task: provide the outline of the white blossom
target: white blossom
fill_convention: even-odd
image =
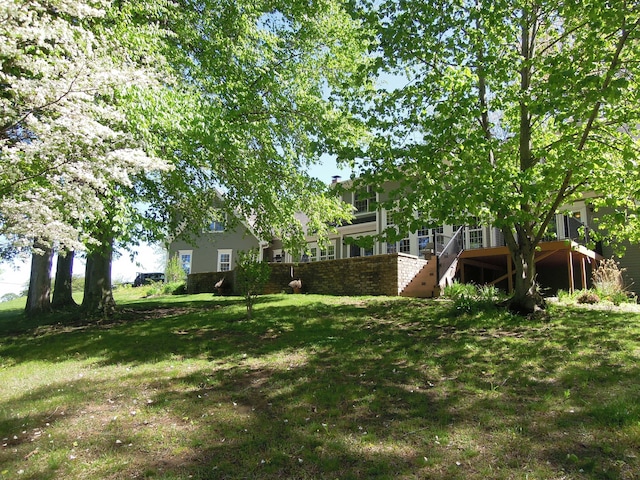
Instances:
[[[107,193],[117,186],[132,186],[132,176],[169,168],[162,160],[147,155],[142,144],[132,133],[125,113],[104,99],[113,98],[116,92],[131,86],[153,88],[158,84],[152,72],[131,64],[114,43],[85,28],[83,20],[101,17],[111,2],[105,1],[58,0],[53,11],[49,2],[42,0],[29,1],[0,0],[0,37],[2,52],[0,65],[0,232],[17,246],[27,246],[35,240],[44,244],[58,243],[69,248],[81,249],[82,245],[94,241],[84,227],[107,213],[104,203]]]

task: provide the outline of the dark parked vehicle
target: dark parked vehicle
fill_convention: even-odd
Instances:
[[[164,273],[158,272],[154,272],[150,273],[138,273],[133,283],[133,286],[136,287],[154,282],[164,282],[165,278]]]

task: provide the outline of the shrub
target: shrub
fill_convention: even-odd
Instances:
[[[149,284],[144,286],[145,290],[145,296],[170,295],[177,295],[186,294],[186,285],[182,280],[177,282],[166,283],[162,282],[153,282]]]
[[[475,284],[466,284],[455,281],[451,284],[446,286],[443,291],[443,296],[450,299],[455,301],[466,298],[475,298],[477,294],[477,290]]]
[[[616,305],[636,299],[626,288],[623,275],[626,269],[620,269],[618,264],[613,258],[602,260],[597,268],[592,275],[594,289],[600,298],[610,301]]]
[[[456,281],[450,285],[446,286],[443,291],[443,296],[452,300],[454,309],[461,312],[470,313],[485,310],[488,308],[493,308],[504,296],[500,290],[492,285],[485,285],[477,286],[473,284],[464,284]]]
[[[580,304],[595,304],[600,302],[600,298],[596,292],[589,290],[585,290],[578,293],[576,297],[576,302]]]
[[[247,312],[247,318],[250,319],[252,314],[253,305],[257,296],[261,293],[270,276],[271,269],[266,262],[260,261],[259,256],[259,250],[255,248],[248,251],[239,251],[236,266],[235,285],[237,290],[245,297]]]
[[[187,277],[186,273],[180,260],[177,254],[168,260],[165,272],[165,281],[168,283],[176,283],[185,282]]]

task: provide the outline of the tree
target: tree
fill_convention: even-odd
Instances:
[[[302,210],[309,219],[310,227],[321,234],[326,233],[330,224],[350,217],[350,212],[327,188],[324,183],[309,177],[306,172],[335,137],[356,138],[359,132],[352,131],[348,116],[341,115],[329,97],[336,89],[344,90],[354,82],[366,45],[357,26],[337,1],[325,0],[319,2],[263,1],[202,1],[194,8],[190,2],[176,2],[179,13],[163,14],[164,24],[177,35],[169,62],[179,72],[186,72],[188,77],[180,92],[175,89],[140,103],[153,111],[183,112],[177,123],[164,114],[154,116],[150,130],[160,143],[156,146],[175,166],[156,187],[163,202],[150,202],[148,213],[171,223],[168,234],[173,234],[180,223],[184,234],[201,231],[215,213],[211,207],[220,197],[212,190],[216,188],[225,193],[216,208],[226,212],[229,222],[239,217],[250,218],[257,233],[265,237],[280,236],[292,246],[303,242],[304,229],[296,214]]]
[[[246,305],[247,315],[247,319],[251,319],[253,310],[253,306],[258,295],[261,294],[264,287],[268,281],[270,276],[271,270],[267,262],[259,260],[259,250],[256,248],[245,252],[244,251],[238,252],[238,258],[236,263],[235,276],[235,288],[244,296]]]
[[[309,217],[309,227],[323,235],[332,223],[348,217],[350,211],[318,181],[310,178],[305,171],[334,137],[356,138],[359,134],[328,98],[337,90],[346,91],[357,74],[365,43],[354,22],[337,1],[302,2],[270,1],[190,1],[96,2],[92,4],[71,0],[53,9],[44,1],[30,2],[27,9],[19,9],[16,1],[3,4],[2,38],[9,44],[2,72],[6,88],[1,96],[3,113],[0,134],[2,156],[12,168],[0,173],[0,233],[11,236],[16,245],[28,247],[35,241],[68,249],[87,250],[93,270],[86,277],[86,291],[102,298],[87,298],[85,308],[111,308],[109,269],[113,248],[165,237],[177,223],[186,223],[196,232],[211,218],[215,188],[225,191],[223,210],[255,219],[255,229],[264,236],[281,235],[290,245],[301,244],[305,230],[295,214],[302,209]]]
[[[70,307],[78,307],[73,297],[73,264],[75,256],[75,252],[59,252],[57,258],[56,273],[52,298],[51,305],[53,309],[60,309]]]
[[[157,159],[149,158],[127,125],[122,110],[115,108],[113,98],[122,89],[122,85],[147,84],[153,81],[148,71],[123,60],[122,50],[115,44],[101,25],[105,13],[104,2],[87,3],[73,0],[52,7],[48,1],[30,1],[26,9],[22,2],[8,1],[0,3],[0,37],[3,41],[0,102],[0,153],[3,167],[0,173],[0,232],[20,247],[29,247],[35,242],[52,246],[54,242],[64,249],[81,249],[93,240],[82,229],[82,222],[102,217],[104,211],[101,200],[103,191],[110,183],[127,183],[131,172],[153,171],[159,163]]]
[[[30,275],[30,279],[25,310],[25,315],[32,316],[49,313],[51,310],[50,291],[51,293],[51,272],[53,253],[53,249],[49,247],[41,245],[36,245],[32,254],[32,259]]]
[[[377,187],[390,180],[397,184],[386,207],[398,210],[406,230],[416,230],[426,219],[416,217],[416,212],[439,222],[462,224],[478,221],[501,228],[515,266],[515,291],[509,306],[516,311],[529,313],[543,304],[536,291],[534,254],[559,208],[585,195],[594,196],[593,204],[612,207],[613,214],[602,214],[610,234],[627,235],[637,230],[638,171],[636,164],[640,115],[638,66],[640,9],[637,2],[600,0],[577,1],[527,0],[389,1],[359,3],[360,13],[376,31],[371,74],[392,82],[355,106],[372,132],[372,140],[361,150],[342,149],[344,155],[358,160],[364,182]]]
[[[0,37],[3,41],[0,102],[0,156],[3,167],[0,173],[0,232],[18,249],[56,246],[61,250],[99,249],[103,233],[89,228],[108,216],[109,210],[103,200],[118,186],[132,185],[132,175],[151,174],[167,165],[143,151],[141,139],[129,123],[123,106],[129,98],[126,92],[134,85],[141,89],[157,87],[154,71],[130,60],[117,40],[112,18],[106,15],[109,2],[98,1],[90,3],[71,0],[52,7],[50,2],[36,1],[27,4],[11,1],[0,3]],[[36,312],[48,309],[49,298],[43,291],[29,298],[28,311]],[[32,270],[32,281],[49,274],[44,270]],[[33,268],[46,268],[46,263],[34,261]],[[117,24],[119,33],[124,32],[123,23]],[[141,27],[140,38],[147,31]]]

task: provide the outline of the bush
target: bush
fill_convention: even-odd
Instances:
[[[186,283],[178,281],[180,282],[163,283],[165,282],[154,282],[143,287],[145,290],[145,296],[172,295],[177,295],[186,294]]]
[[[627,290],[624,280],[624,273],[627,269],[620,269],[618,263],[613,259],[603,259],[600,263],[597,269],[593,272],[592,277],[594,289],[597,294],[601,299],[610,301],[616,305],[627,302],[635,301],[635,296]]]
[[[253,306],[255,299],[262,291],[269,279],[271,270],[268,263],[259,260],[259,250],[255,248],[246,252],[242,251],[238,252],[238,259],[236,265],[235,285],[238,291],[245,297],[247,312],[247,318],[251,319]]]
[[[443,296],[452,300],[458,300],[466,298],[474,298],[477,294],[477,290],[475,284],[466,284],[455,281],[451,284],[446,286],[443,291]]]
[[[579,304],[598,304],[601,300],[597,293],[593,291],[589,290],[579,291],[576,297],[576,302]]]
[[[454,309],[461,312],[470,313],[485,310],[489,308],[493,308],[498,302],[504,298],[504,294],[499,289],[492,285],[485,285],[477,286],[473,284],[464,284],[456,281],[450,285],[446,286],[443,291],[443,296],[452,300]]]

